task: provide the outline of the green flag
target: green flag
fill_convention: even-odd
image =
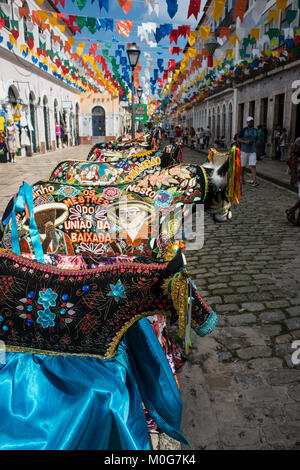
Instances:
[[[286,20],[289,25],[295,20],[297,15],[297,11],[295,10],[288,10],[286,13]]]
[[[78,26],[81,31],[85,25],[86,27],[87,19],[87,18],[83,16],[77,16],[76,19],[77,26]]]
[[[96,32],[96,18],[94,17],[88,17],[86,21],[86,25],[90,32],[93,34]]]
[[[77,5],[80,10],[81,10],[85,7],[87,0],[76,0]]]

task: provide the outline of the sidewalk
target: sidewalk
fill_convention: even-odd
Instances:
[[[293,192],[298,193],[297,187],[292,187],[290,184],[290,176],[288,172],[288,167],[285,161],[274,160],[270,157],[266,157],[262,160],[257,160],[257,176],[287,189]],[[208,154],[208,149],[200,150],[190,150],[197,152],[205,157],[203,160],[203,162]],[[185,155],[187,154],[187,150],[191,148],[186,146],[185,147]],[[225,149],[216,149],[221,152],[225,152]],[[248,167],[246,171],[250,173]]]

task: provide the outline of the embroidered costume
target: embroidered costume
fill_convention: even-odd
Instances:
[[[182,358],[165,331],[165,316],[178,319],[178,333],[189,349],[191,327],[200,336],[210,333],[217,325],[217,316],[200,296],[186,269],[181,244],[175,238],[182,216],[182,205],[205,202],[207,211],[215,212],[214,172],[218,172],[218,182],[224,173],[224,187],[218,188],[224,196],[225,221],[231,206],[226,196],[228,161],[220,168],[211,161],[204,167],[185,165],[161,168],[157,160],[152,170],[146,163],[130,181],[119,157],[112,162],[63,162],[56,167],[47,181],[40,181],[31,187],[24,182],[17,196],[10,201],[3,217],[2,249],[0,253],[0,338],[6,345],[6,362],[0,365],[0,449],[49,450],[101,449],[150,450],[148,429],[157,429],[186,444],[187,440],[180,432],[181,410],[182,406],[175,368],[182,366]],[[231,163],[231,200],[236,201],[238,189],[235,184],[237,172]],[[81,176],[83,170],[97,175],[110,174],[115,179],[96,177],[94,185]],[[173,221],[166,216],[172,211],[176,214]],[[70,186],[69,175],[75,180]]]

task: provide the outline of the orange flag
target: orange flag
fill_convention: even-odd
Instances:
[[[21,20],[24,16],[28,19],[29,19],[29,8],[25,7],[19,7],[19,15]]]
[[[237,2],[236,0],[234,11],[233,21],[235,21],[237,17],[240,17],[240,20],[243,21],[244,15],[246,11],[248,3],[248,0],[238,0]]]
[[[40,18],[39,17],[38,11],[36,10],[32,10],[31,15],[32,22],[39,25],[41,22]]]
[[[42,26],[41,24],[43,31],[43,32],[47,29],[50,33],[50,25],[48,24],[42,23]]]
[[[119,4],[123,10],[126,15],[130,10],[132,5],[132,0],[118,0]]]
[[[126,21],[119,21],[118,19],[117,24],[116,28],[119,33],[119,34],[123,35],[126,37],[128,37],[133,26],[133,21],[129,21],[125,20]]]

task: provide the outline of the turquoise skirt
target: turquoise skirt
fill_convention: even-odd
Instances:
[[[86,356],[55,355],[6,352],[6,363],[0,365],[0,450],[150,450],[148,430],[143,404],[162,431],[184,443],[188,444],[180,432],[181,408],[181,400],[177,385],[165,355],[148,321],[144,318],[130,328],[113,358],[104,360]]]

